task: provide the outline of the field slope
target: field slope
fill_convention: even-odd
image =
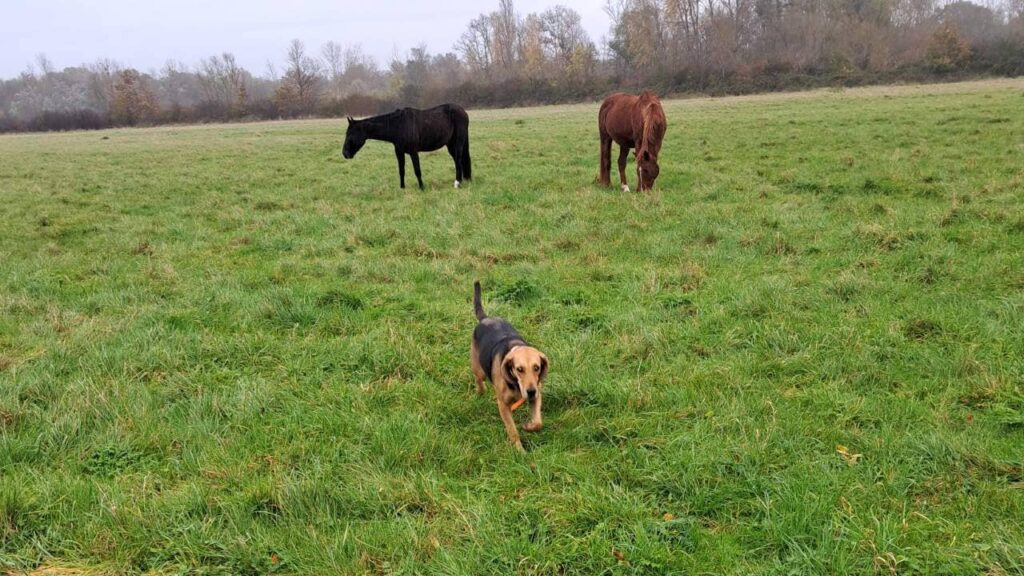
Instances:
[[[369,143],[354,161],[340,158],[343,121],[319,121],[0,136],[0,572],[72,567],[101,573],[306,574],[1021,573],[1024,560],[1024,80],[666,102],[669,127],[657,190],[640,196],[597,187],[596,104],[470,113],[475,182],[453,191],[451,162],[444,152],[424,159],[425,191],[398,189],[394,155],[386,144]],[[472,280],[481,279],[488,311],[508,318],[552,359],[543,432],[525,435],[527,456],[507,446],[492,398],[475,396],[468,361]]]

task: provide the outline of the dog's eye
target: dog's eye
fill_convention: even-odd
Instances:
[[[520,366],[518,367],[516,367],[516,371],[520,373],[522,373],[524,371],[522,367]]]
[[[533,367],[533,371],[535,372],[539,372],[539,367],[538,365],[534,365]]]

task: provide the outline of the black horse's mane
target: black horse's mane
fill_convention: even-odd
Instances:
[[[356,121],[359,123],[373,123],[388,122],[396,119],[403,114],[403,109],[396,109],[394,111],[370,117]]]

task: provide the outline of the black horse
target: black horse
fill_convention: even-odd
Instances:
[[[347,160],[353,158],[369,138],[393,143],[398,163],[401,189],[405,187],[405,154],[409,154],[420,189],[424,189],[418,153],[433,151],[446,146],[455,163],[456,174],[454,185],[457,189],[462,180],[471,181],[471,164],[468,133],[469,118],[465,110],[456,104],[445,104],[434,108],[423,110],[411,108],[400,109],[390,113],[359,120],[348,117],[348,127],[342,153]]]

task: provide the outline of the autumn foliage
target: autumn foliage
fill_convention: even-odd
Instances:
[[[562,5],[528,15],[518,12],[513,0],[498,0],[494,9],[471,19],[448,52],[434,54],[417,45],[383,66],[355,45],[328,42],[317,51],[294,39],[283,53],[283,64],[257,74],[243,68],[229,52],[212,56],[193,66],[170,61],[159,72],[143,73],[109,60],[58,70],[44,57],[18,78],[0,82],[0,131],[81,129],[121,125],[373,114],[404,105],[424,107],[451,100],[467,106],[509,106],[595,99],[612,91],[653,88],[663,93],[728,94],[908,81],[930,81],[984,75],[1018,75],[1024,73],[1024,0],[688,0],[610,0],[605,4],[610,27],[598,42],[586,31],[580,14]]]

